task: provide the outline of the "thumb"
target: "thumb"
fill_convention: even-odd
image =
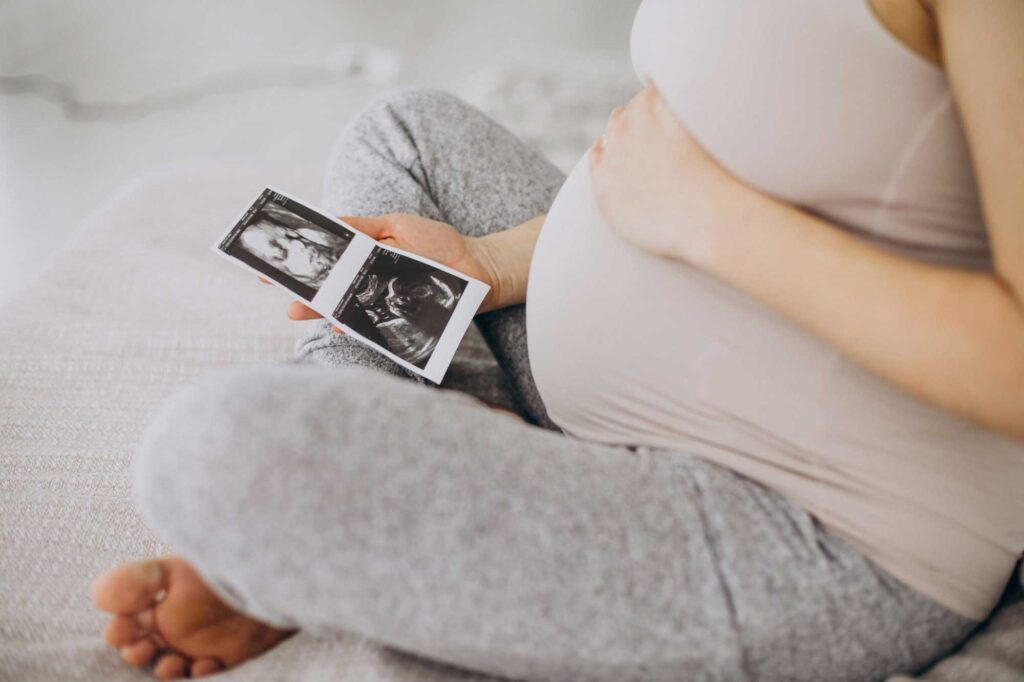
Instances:
[[[395,216],[391,215],[383,215],[379,216],[342,216],[340,219],[355,228],[362,233],[376,240],[380,240],[390,236],[392,230],[395,223]]]

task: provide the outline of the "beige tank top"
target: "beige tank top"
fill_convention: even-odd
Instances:
[[[663,447],[699,454],[789,496],[898,579],[963,616],[980,619],[994,606],[1024,546],[1024,445],[931,407],[853,364],[835,349],[739,291],[684,264],[652,257],[628,245],[603,223],[592,200],[586,159],[573,170],[551,209],[538,242],[530,274],[527,311],[529,353],[536,382],[553,420],[574,437],[608,443]],[[718,160],[750,184],[810,210],[873,243],[911,258],[977,269],[990,269],[990,255],[965,139],[943,70],[910,52],[877,22],[865,0],[746,2],[742,0],[644,0],[634,22],[631,53],[638,76],[653,79],[679,117]]]

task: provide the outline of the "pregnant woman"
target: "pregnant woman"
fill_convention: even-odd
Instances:
[[[371,235],[484,279],[494,287],[477,324],[501,367],[497,373],[463,352],[441,390],[418,382],[321,321],[299,344],[299,363],[219,374],[175,397],[152,422],[139,446],[134,472],[138,505],[148,521],[180,555],[124,565],[99,578],[92,591],[98,606],[114,614],[104,634],[128,662],[167,678],[206,675],[256,656],[299,629],[325,635],[352,631],[405,651],[483,672],[525,680],[872,680],[925,665],[957,645],[996,604],[1024,548],[1024,6],[1019,0],[789,0],[778,2],[645,0],[631,35],[634,64],[645,85],[567,178],[477,111],[444,94],[412,91],[384,98],[355,120],[335,148],[324,204]],[[314,314],[294,303],[289,314],[302,320]]]

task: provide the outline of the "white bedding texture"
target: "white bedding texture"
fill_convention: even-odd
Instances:
[[[178,387],[216,368],[283,361],[289,358],[301,326],[284,318],[284,297],[209,254],[211,239],[268,182],[316,201],[320,168],[246,165],[181,169],[149,175],[120,189],[84,222],[41,279],[0,311],[0,595],[0,681],[24,682],[144,680],[147,674],[127,668],[99,637],[104,618],[89,604],[88,585],[93,576],[118,562],[150,556],[165,550],[142,522],[131,504],[128,473],[132,449],[150,413]],[[482,678],[384,649],[353,634],[322,640],[302,633],[267,654],[217,678],[227,681],[441,682]],[[559,105],[575,111],[575,120],[603,122],[603,114],[620,93],[613,87],[595,100],[592,92],[551,99],[549,111],[530,110],[513,100],[539,88],[570,93],[546,76],[506,74],[475,93],[479,102],[563,162],[580,150],[550,147],[566,138],[553,122],[573,119]],[[965,682],[1024,681],[1024,605],[1017,592],[965,649],[926,673],[924,679]],[[590,130],[577,130],[575,139],[589,141]],[[580,107],[599,114],[580,116]]]

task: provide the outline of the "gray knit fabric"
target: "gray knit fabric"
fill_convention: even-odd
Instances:
[[[547,211],[566,176],[499,125],[451,95],[429,91],[404,91],[381,98],[350,124],[333,149],[324,182],[321,206],[338,215],[378,215],[386,213],[409,213],[447,222],[464,234],[476,236],[506,229]],[[554,429],[532,380],[526,351],[524,307],[520,305],[477,316],[476,325],[492,352],[480,343],[476,328],[468,335],[442,385],[471,393],[492,404],[508,407],[533,423]],[[362,364],[405,376],[411,376],[391,361],[342,336],[330,333],[327,324],[322,324],[298,342],[298,359],[332,365]]]
[[[722,681],[873,680],[917,669],[949,651],[975,625],[900,584],[780,495],[723,468],[684,453],[607,446],[580,441],[489,408],[482,401],[511,405],[528,420],[552,427],[529,374],[521,307],[479,317],[479,326],[497,361],[480,345],[462,354],[445,390],[426,386],[321,324],[298,345],[301,363],[221,372],[177,395],[155,416],[138,447],[133,471],[135,498],[146,520],[236,606],[266,621],[322,634],[356,632],[413,654],[483,672],[525,680],[701,680]],[[414,92],[388,96],[357,118],[336,148],[324,203],[338,213],[414,212],[441,219],[472,235],[512,225],[545,210],[561,180],[558,172],[476,111],[441,93]]]

